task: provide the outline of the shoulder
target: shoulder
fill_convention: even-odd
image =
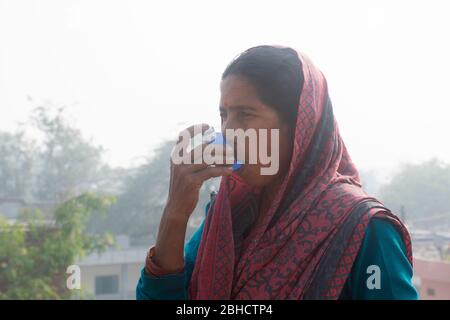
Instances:
[[[354,263],[348,281],[351,288],[351,296],[355,299],[418,299],[417,292],[412,283],[412,277],[413,273],[412,266],[407,257],[406,247],[399,231],[393,223],[386,219],[375,217],[370,220],[366,229],[362,243]]]
[[[399,231],[393,223],[386,219],[375,217],[370,220],[365,233],[364,244],[374,245],[378,245],[382,244],[396,247],[396,248],[400,247],[403,251],[407,252]]]

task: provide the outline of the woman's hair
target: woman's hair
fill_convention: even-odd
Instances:
[[[279,48],[267,45],[263,45],[248,49],[235,58],[226,68],[222,75],[222,80],[231,75],[236,75],[243,76],[254,85],[262,102],[274,108],[279,114],[281,119],[287,123],[290,127],[295,127],[297,109],[304,79],[301,62],[296,51],[290,48]]]

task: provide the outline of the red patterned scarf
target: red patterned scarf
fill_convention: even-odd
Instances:
[[[337,299],[351,270],[364,236],[365,230],[371,218],[375,216],[388,219],[397,227],[406,245],[408,258],[412,265],[412,252],[409,234],[400,220],[378,201],[364,192],[361,186],[358,172],[351,160],[340,134],[333,113],[324,76],[304,54],[298,53],[304,76],[304,82],[299,102],[292,156],[288,173],[268,211],[258,225],[253,226],[246,235],[243,229],[247,221],[253,217],[258,209],[260,190],[249,186],[235,174],[222,178],[219,190],[211,205],[205,223],[189,288],[189,299]]]

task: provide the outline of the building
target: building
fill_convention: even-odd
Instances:
[[[135,299],[135,291],[137,282],[140,276],[141,269],[143,268],[147,251],[148,248],[130,248],[128,245],[128,238],[125,236],[118,236],[116,240],[120,248],[118,249],[110,249],[99,254],[95,253],[91,254],[76,264],[80,267],[81,275],[81,288],[86,296],[86,298],[90,298],[103,300],[116,299],[126,300]]]
[[[420,293],[420,299],[425,300],[450,300],[450,262],[415,259],[414,262],[414,278],[416,287]]]

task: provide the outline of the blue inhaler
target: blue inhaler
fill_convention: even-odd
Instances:
[[[213,127],[210,127],[209,129],[205,131],[203,135],[204,139],[203,141],[215,144],[219,144],[221,145],[228,144],[225,140],[224,135],[220,132],[215,132]],[[237,171],[238,170],[242,167],[242,163],[238,160],[236,160],[236,161],[232,166],[233,171]]]

